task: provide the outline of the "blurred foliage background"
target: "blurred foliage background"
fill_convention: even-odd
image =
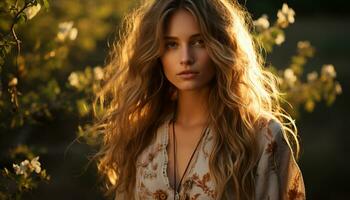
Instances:
[[[103,69],[109,47],[116,38],[120,21],[124,15],[138,4],[138,0],[101,0],[97,1],[87,0],[5,0],[0,2],[0,168],[0,199],[103,199],[94,164],[87,165],[91,156],[97,151],[99,138],[93,133],[86,131],[92,121],[91,102],[94,91],[98,90],[103,79]],[[350,3],[340,0],[314,2],[310,0],[300,1],[274,1],[240,0],[253,15],[255,28],[254,37],[262,43],[266,51],[266,67],[279,76],[281,87],[294,110],[287,105],[283,105],[296,119],[303,148],[299,164],[304,176],[308,199],[346,199],[349,195],[347,181],[350,177],[350,162],[346,158],[350,149],[347,143],[349,137],[346,126],[349,122],[350,107],[346,104],[349,100],[349,80],[350,72],[348,67],[350,47],[350,16],[346,8]]]

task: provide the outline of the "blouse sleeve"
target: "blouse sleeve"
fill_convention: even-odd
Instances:
[[[265,128],[261,129],[262,133],[260,136],[259,141],[261,149],[261,156],[257,167],[255,185],[256,200],[294,200],[305,199],[305,189],[302,174],[296,162],[291,149],[284,139],[282,126],[272,119]]]

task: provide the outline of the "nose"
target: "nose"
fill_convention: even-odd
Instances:
[[[190,47],[186,46],[182,49],[181,53],[180,64],[185,66],[188,65],[192,65],[194,62],[194,60]]]

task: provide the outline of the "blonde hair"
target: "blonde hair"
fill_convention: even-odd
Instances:
[[[235,191],[236,199],[254,199],[254,170],[257,164],[258,150],[256,138],[257,127],[263,122],[273,118],[280,122],[288,143],[295,149],[294,154],[298,156],[299,150],[296,125],[292,119],[280,106],[281,94],[278,90],[276,78],[273,74],[263,68],[263,63],[258,46],[254,41],[250,33],[252,21],[248,12],[235,1],[221,0],[155,0],[143,2],[140,7],[129,14],[124,20],[119,39],[112,51],[111,59],[105,70],[106,80],[100,92],[96,94],[95,106],[102,106],[104,110],[103,115],[96,118],[95,128],[102,132],[104,140],[100,150],[97,155],[99,159],[98,168],[102,175],[108,179],[113,174],[116,178],[112,184],[108,184],[108,194],[123,190],[128,198],[132,198],[136,175],[136,161],[138,156],[150,143],[155,134],[158,127],[163,123],[166,116],[173,112],[176,101],[172,100],[175,90],[164,77],[160,57],[162,53],[165,25],[170,16],[178,9],[185,9],[193,14],[198,23],[210,57],[215,65],[216,73],[209,95],[209,106],[210,122],[216,134],[216,140],[209,161],[209,168],[217,185],[216,189],[220,199],[228,199],[225,188],[230,186]]]

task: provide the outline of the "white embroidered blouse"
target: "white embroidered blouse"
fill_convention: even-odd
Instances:
[[[258,163],[255,184],[255,196],[257,200],[301,199],[305,199],[305,193],[304,184],[301,172],[297,164],[289,147],[285,142],[280,124],[271,119],[270,122],[263,124],[260,130],[261,134],[259,134],[260,159]],[[136,185],[134,195],[135,200],[146,200],[150,199],[159,200],[174,200],[174,189],[170,186],[167,171],[168,158],[167,149],[169,133],[168,133],[170,117],[158,128],[156,137],[146,149],[138,157],[136,169]],[[214,132],[209,128],[196,152],[182,183],[180,192],[176,195],[176,199],[193,200],[213,200],[217,199],[217,194],[215,190],[215,183],[209,171],[209,156],[214,143]],[[125,199],[124,195],[116,193],[116,200]],[[234,191],[229,191],[233,198]]]

